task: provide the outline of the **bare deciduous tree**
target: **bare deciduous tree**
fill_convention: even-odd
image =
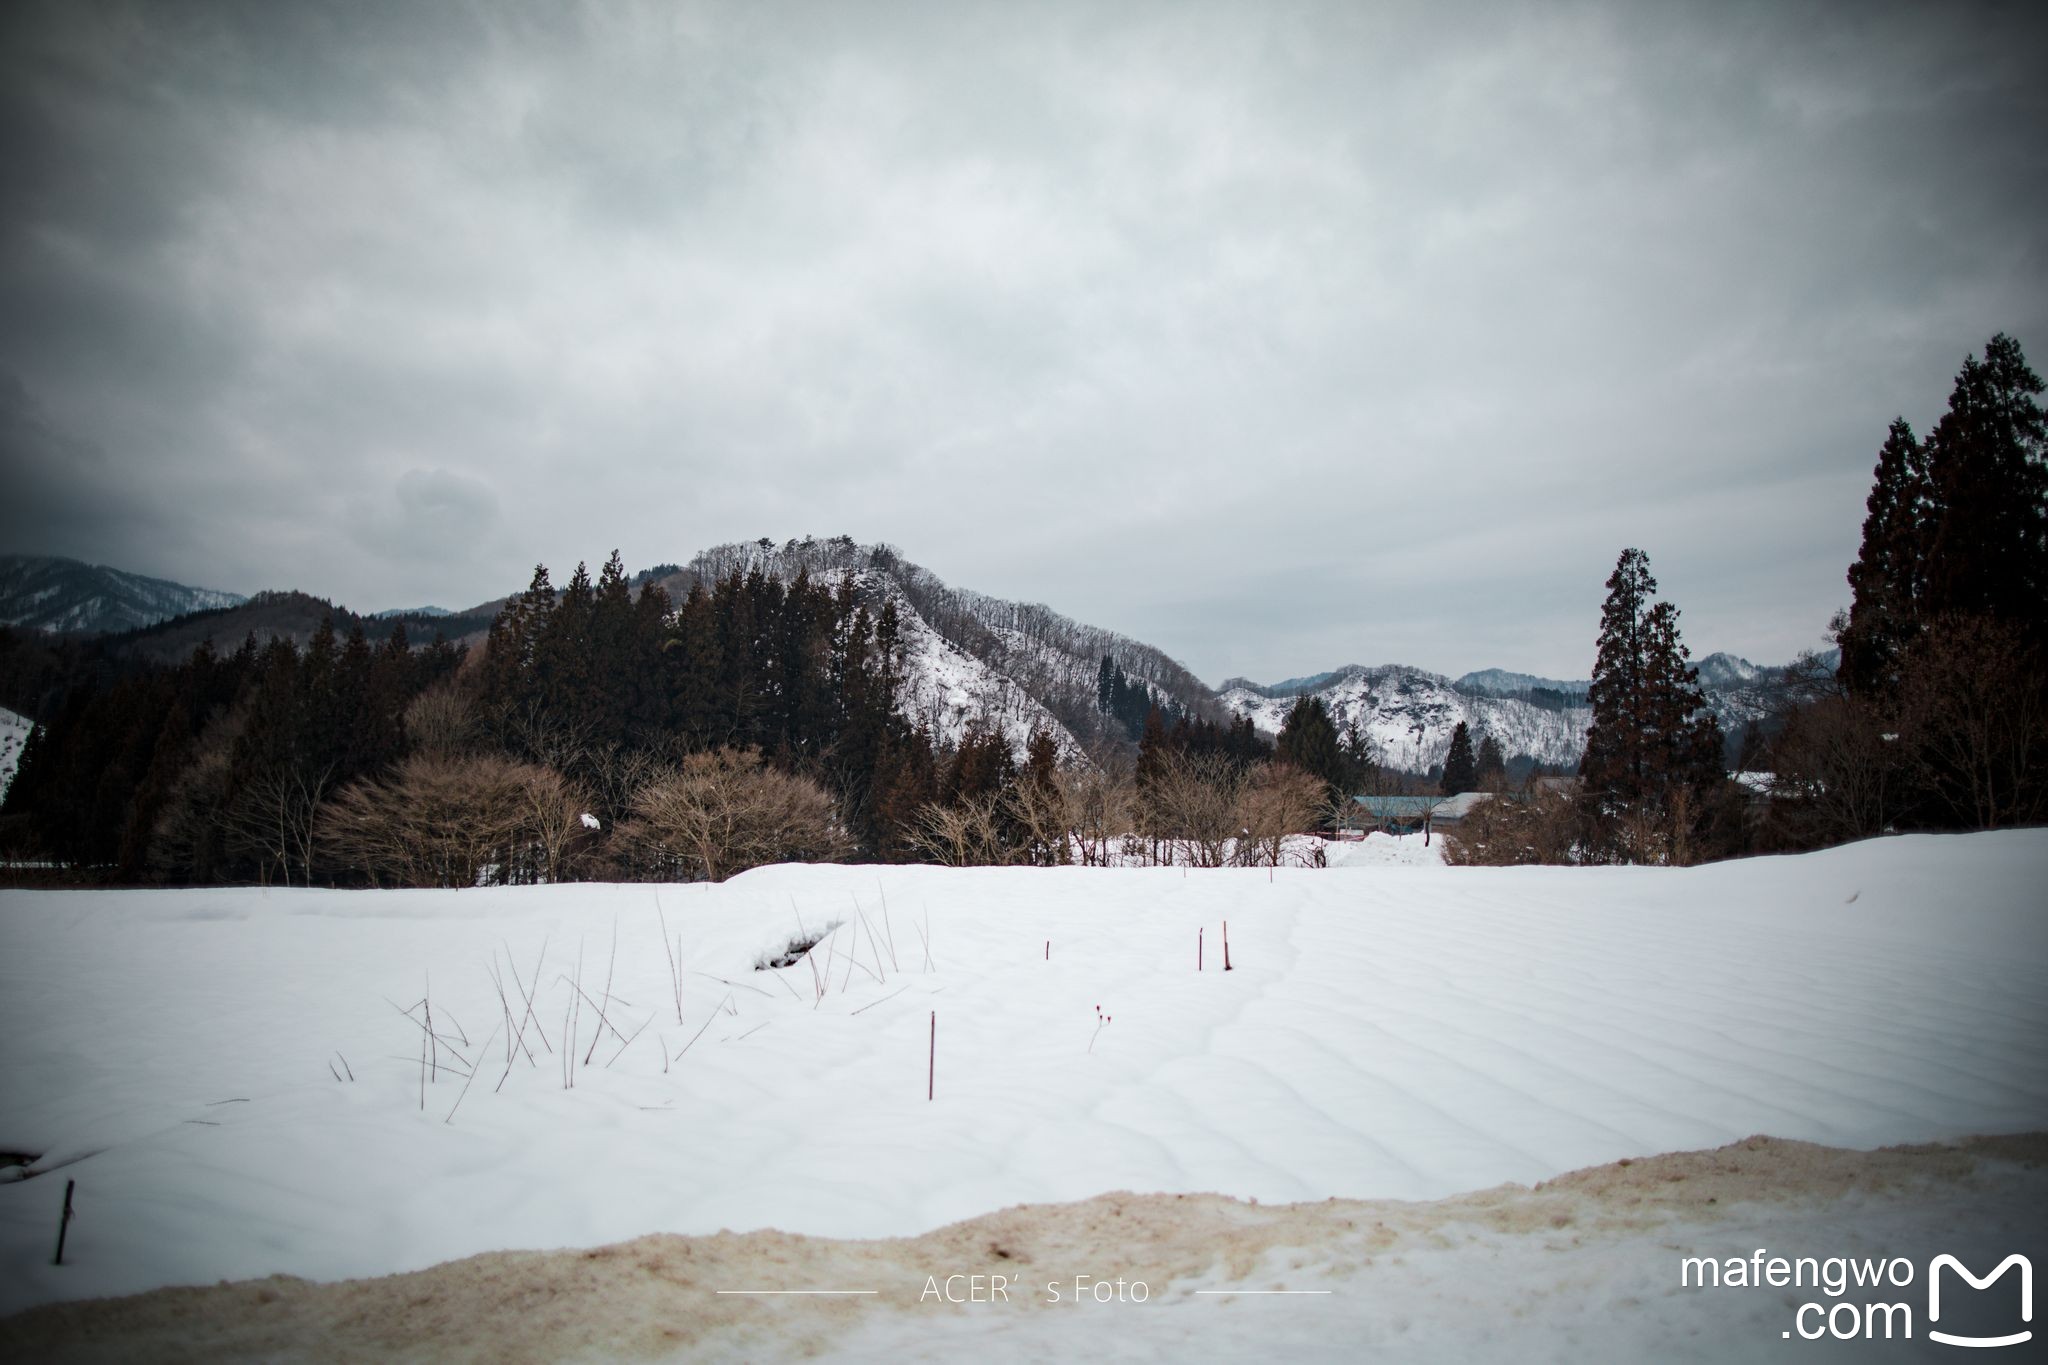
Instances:
[[[999,816],[1001,804],[999,797],[991,795],[950,804],[932,803],[921,808],[908,838],[910,844],[942,864],[955,867],[1000,865],[1011,861],[1011,851],[1001,839]]]
[[[830,861],[847,856],[855,847],[832,796],[815,781],[768,767],[755,750],[721,749],[689,755],[672,773],[645,784],[633,797],[631,819],[618,827],[617,836],[640,849],[651,871],[716,881],[755,866],[787,861]]]
[[[551,769],[494,756],[446,759],[416,754],[402,762],[391,777],[354,782],[324,806],[319,824],[320,843],[337,866],[364,874],[378,885],[471,887],[488,876],[498,881],[533,880],[564,874],[564,854],[584,804],[580,793]]]
[[[1240,865],[1279,867],[1287,836],[1310,831],[1322,815],[1326,805],[1326,784],[1320,779],[1290,765],[1278,762],[1259,766],[1247,772],[1236,786],[1236,818],[1241,830],[1234,858]]]

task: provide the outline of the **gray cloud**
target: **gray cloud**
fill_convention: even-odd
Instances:
[[[2043,349],[2044,104],[2028,65],[2048,30],[2016,7],[1384,6],[168,6],[12,5],[0,30],[0,368],[6,371],[7,548],[69,553],[221,587],[298,586],[362,606],[482,600],[519,586],[535,560],[658,562],[721,540],[816,533],[889,540],[955,582],[1038,601],[1161,644],[1209,678],[1303,674],[1352,660],[1584,673],[1604,578],[1623,544],[1645,547],[1695,646],[1775,659],[1814,642],[1845,593],[1871,462],[1892,414],[1931,420],[1963,355],[2003,328]]]

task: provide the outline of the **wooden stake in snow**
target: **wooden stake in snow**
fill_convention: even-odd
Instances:
[[[1198,972],[1203,969],[1203,936],[1204,930],[1198,926]]]
[[[928,1061],[928,1102],[934,1098],[935,1086],[936,1010],[931,1012],[930,1037],[930,1051]]]
[[[73,1195],[75,1188],[75,1180],[67,1180],[62,1212],[60,1218],[60,1225],[53,1265],[61,1266],[68,1225],[74,1216],[73,1205]]]
[[[1048,939],[1045,943],[1045,960],[1049,961],[1049,948],[1050,944]]]
[[[1224,968],[1226,972],[1233,970],[1230,961],[1227,931],[1227,921],[1223,921]]]

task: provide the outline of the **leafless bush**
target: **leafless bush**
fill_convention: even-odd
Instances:
[[[551,769],[494,756],[446,758],[414,754],[388,778],[362,780],[346,788],[322,809],[318,836],[327,856],[338,868],[361,873],[379,885],[471,887],[488,874],[501,881],[558,880],[569,875],[569,852],[580,835],[581,793]]]
[[[1977,615],[1940,618],[1909,650],[1901,681],[1900,730],[1918,768],[1915,777],[1942,821],[1982,830],[2048,819],[2048,668],[2018,625]]]
[[[452,684],[442,684],[421,693],[406,707],[403,729],[412,752],[438,758],[454,758],[468,753],[476,743],[478,728],[473,705],[468,694]]]
[[[1059,781],[1076,855],[1085,866],[1110,866],[1120,849],[1121,841],[1135,827],[1136,790],[1130,776],[1102,765],[1062,771]]]
[[[1040,782],[1028,772],[1003,799],[1001,810],[1019,843],[1018,860],[1036,866],[1063,865],[1071,860],[1070,834],[1075,822],[1075,814],[1068,806],[1068,787],[1055,778]]]
[[[1242,831],[1237,808],[1238,768],[1221,755],[1170,754],[1144,785],[1139,811],[1142,832],[1169,845],[1171,861],[1195,867],[1220,867],[1227,864],[1234,843]]]
[[[298,883],[309,886],[314,856],[316,814],[333,770],[331,764],[312,773],[287,765],[258,773],[241,784],[220,814],[226,852],[233,856],[248,857],[257,864],[266,883],[274,873],[280,884],[291,885],[296,872]]]
[[[1838,693],[1819,697],[1791,711],[1772,747],[1771,815],[1781,836],[1794,847],[1811,847],[1869,837],[1883,832],[1903,810],[1907,792],[1904,756],[1895,727],[1874,705]]]
[[[717,881],[752,867],[786,861],[831,861],[849,856],[854,846],[831,794],[811,779],[770,768],[755,750],[720,749],[689,755],[673,772],[643,785],[632,800],[632,817],[617,828],[618,838],[639,850],[645,873]]]
[[[1449,864],[1497,866],[1574,863],[1580,861],[1580,820],[1571,796],[1533,783],[1520,794],[1509,794],[1474,804],[1454,830],[1444,830],[1444,859]],[[1629,827],[1625,834],[1637,851],[1649,855],[1639,861],[1663,861],[1669,854],[1661,829]]]
[[[1310,830],[1320,818],[1328,801],[1325,782],[1289,764],[1275,763],[1261,765],[1247,772],[1237,785],[1235,820],[1241,828],[1234,858],[1240,865],[1279,867],[1286,836]]]
[[[1001,801],[992,795],[952,804],[932,803],[921,808],[907,839],[911,846],[947,866],[979,866],[1000,865],[1013,861],[1012,851],[1001,837],[1000,819]]]

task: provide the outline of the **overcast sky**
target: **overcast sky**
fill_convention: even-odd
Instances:
[[[1356,662],[1586,674],[1605,580],[1622,546],[1642,546],[1693,647],[1778,662],[1820,641],[1856,546],[1874,456],[1894,413],[1931,423],[1964,356],[2004,329],[2048,363],[2048,101],[2039,6],[1176,4],[313,5],[251,4],[7,4],[0,22],[0,550],[63,554],[212,588],[298,587],[357,608],[473,604],[619,548],[635,569],[729,540],[819,534],[887,541],[954,584],[1035,601],[1162,646],[1207,679],[1298,675]]]

